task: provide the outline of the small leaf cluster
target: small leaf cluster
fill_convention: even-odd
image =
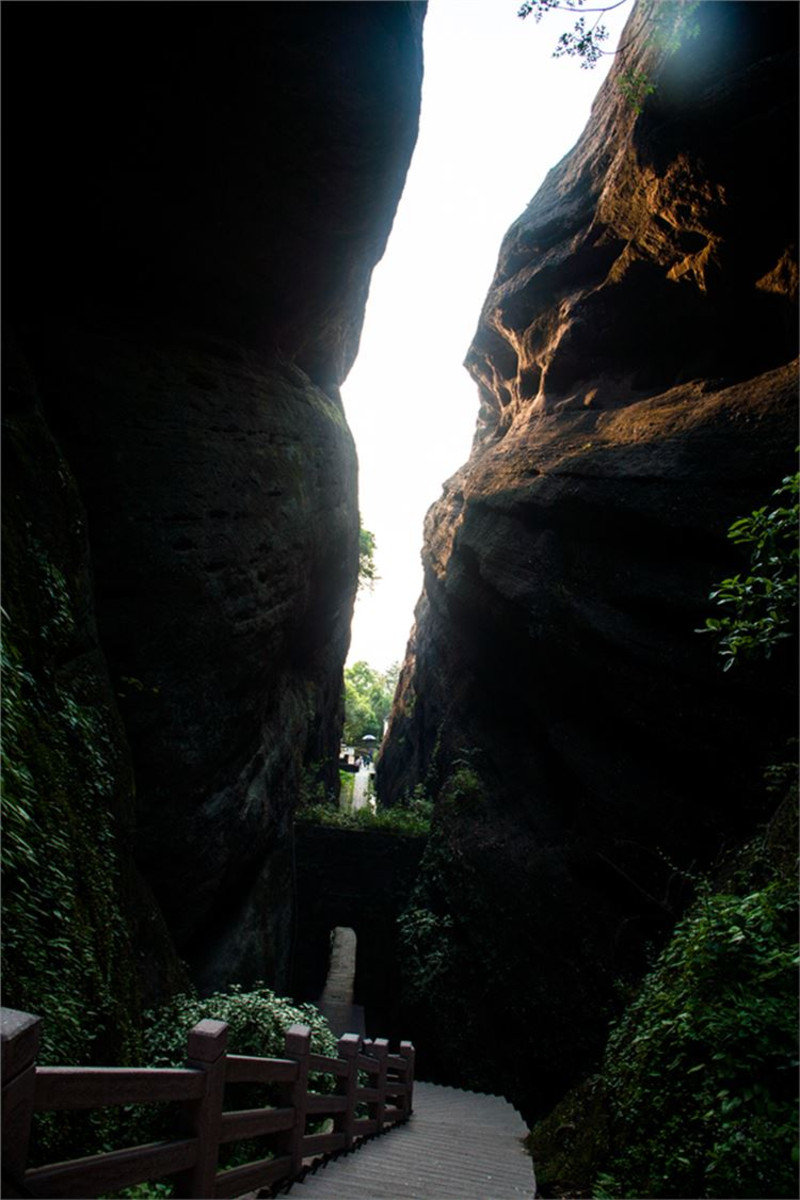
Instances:
[[[359,522],[359,549],[358,572],[358,591],[365,589],[372,592],[375,584],[379,579],[375,562],[376,540],[374,533],[366,529]]]
[[[346,744],[353,745],[368,733],[379,740],[383,737],[384,723],[390,712],[400,670],[399,663],[394,663],[385,671],[379,671],[364,661],[358,661],[344,670],[344,697],[345,719],[342,736]]]
[[[621,93],[636,115],[641,114],[646,97],[651,95],[657,90],[646,73],[632,69],[619,73],[617,84]]]
[[[744,659],[759,655],[770,657],[778,643],[793,636],[796,623],[798,591],[798,536],[800,477],[798,473],[784,478],[781,485],[772,495],[777,504],[765,505],[731,524],[728,535],[733,544],[750,547],[749,571],[725,578],[710,592],[710,597],[724,611],[724,615],[707,619],[704,629],[697,631],[713,633],[726,671]]]
[[[586,26],[586,17],[582,15],[576,21],[572,30],[564,31],[559,37],[552,57],[568,56],[581,58],[581,67],[589,69],[595,66],[601,56],[607,53],[600,44],[608,39],[609,34],[606,26],[600,23],[598,15],[590,26]],[[531,15],[538,23],[546,13],[553,10],[570,11],[574,12],[583,7],[584,0],[524,0],[518,11],[518,16],[523,19]],[[602,13],[616,7],[626,0],[619,0],[619,3],[609,3],[589,11]]]
[[[609,36],[607,27],[599,22],[602,14],[618,8],[629,0],[608,0],[583,11],[598,14],[592,24],[587,27],[585,15],[581,15],[570,30],[563,31],[557,41],[552,57],[570,56],[580,58],[582,68],[592,69],[603,56],[618,54],[622,56],[631,43],[620,46],[614,51],[609,51],[602,46]],[[647,42],[668,56],[675,53],[684,42],[697,36],[700,28],[693,15],[699,4],[699,0],[663,0],[652,5],[650,20],[650,31]],[[647,74],[632,66],[618,74],[617,87],[637,116],[641,113],[646,98],[655,92],[656,87]],[[573,13],[584,8],[585,0],[524,0],[516,15],[524,19],[532,14],[537,24],[546,13],[555,10]]]

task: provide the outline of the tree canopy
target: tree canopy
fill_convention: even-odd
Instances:
[[[363,661],[359,661],[344,671],[345,715],[343,738],[346,744],[352,744],[368,733],[380,741],[383,735],[384,723],[390,712],[400,668],[397,662],[383,672],[376,670]]]
[[[518,16],[523,19],[533,15],[537,24],[547,12],[556,11],[575,13],[582,10],[582,14],[575,23],[572,30],[565,30],[559,37],[553,56],[558,57],[565,55],[579,57],[583,68],[592,68],[602,56],[616,52],[604,50],[601,44],[609,37],[607,27],[601,23],[602,15],[630,2],[630,0],[612,0],[608,2],[584,7],[585,0],[524,0],[518,10]],[[588,27],[585,14],[597,14]]]
[[[374,557],[376,546],[375,534],[359,525],[359,555],[358,578],[358,590],[365,588],[371,591],[379,577],[377,574]]]

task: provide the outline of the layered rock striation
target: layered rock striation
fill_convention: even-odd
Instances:
[[[683,872],[696,870],[764,815],[762,770],[793,729],[794,655],[722,674],[709,638],[699,636],[713,583],[746,563],[725,538],[730,522],[768,499],[794,462],[797,393],[797,9],[783,4],[713,3],[695,9],[698,32],[669,54],[657,37],[660,6],[639,4],[622,38],[623,53],[599,93],[585,131],[507,234],[466,365],[477,384],[481,409],[470,459],[450,480],[425,521],[424,585],[378,773],[381,798],[395,803],[421,785],[438,797],[436,829],[412,906],[417,913],[416,963],[409,985],[428,1044],[438,1047],[437,1071],[476,1086],[502,1088],[535,1113],[595,1059],[614,1000],[613,979],[637,969],[645,943],[664,937],[687,891]],[[638,113],[619,89],[621,72],[642,72],[655,88]],[[525,1055],[497,1055],[492,1047],[501,1012],[504,1045],[525,1044]],[[467,1042],[482,1049],[465,1059]]]
[[[383,253],[415,140],[420,102],[422,3],[256,4],[252,5],[49,6],[46,21],[24,4],[6,14],[7,84],[24,82],[24,114],[7,137],[6,310],[50,428],[64,454],[86,512],[97,628],[131,751],[135,788],[135,857],[158,898],[177,947],[202,990],[258,978],[286,988],[292,925],[292,813],[299,791],[310,777],[336,778],[342,682],[358,563],[357,463],[338,390],[356,355],[372,268]]]

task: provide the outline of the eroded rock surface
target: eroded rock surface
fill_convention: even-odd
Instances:
[[[782,4],[699,5],[699,33],[670,57],[648,40],[655,6],[641,5],[628,23],[625,67],[644,71],[657,88],[638,116],[619,93],[617,66],[599,92],[587,129],[507,234],[466,365],[478,384],[481,410],[470,460],[449,482],[425,522],[424,587],[378,774],[380,797],[394,803],[421,784],[438,797],[436,826],[415,898],[420,959],[410,984],[428,1047],[437,1046],[439,1074],[505,1090],[536,1112],[592,1063],[614,1004],[613,979],[637,968],[644,943],[659,940],[679,910],[685,883],[679,871],[695,869],[763,815],[761,771],[792,730],[793,658],[723,675],[709,639],[699,636],[713,582],[743,565],[725,538],[729,522],[767,500],[794,462],[797,385],[797,9]],[[503,1024],[503,1056],[493,1046],[498,1018]]]
[[[9,172],[6,308],[31,367],[47,419],[65,453],[86,507],[100,636],[132,749],[137,791],[136,855],[160,902],[181,953],[202,989],[259,978],[287,987],[292,901],[290,831],[293,808],[306,775],[335,772],[340,724],[341,678],[357,576],[358,528],[356,456],[337,390],[356,354],[371,271],[383,252],[417,134],[424,4],[328,4],[51,6],[45,23],[26,5],[9,12],[5,30],[12,79],[23,81],[26,112],[6,143]]]

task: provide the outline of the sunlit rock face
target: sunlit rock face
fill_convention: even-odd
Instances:
[[[338,757],[341,683],[357,574],[358,530],[355,453],[337,390],[357,352],[370,274],[384,250],[416,136],[420,97],[422,4],[52,5],[43,24],[31,6],[16,7],[4,29],[28,114],[6,148],[13,184],[7,209],[6,316],[15,324],[52,428],[63,447],[86,506],[100,634],[132,749],[138,800],[136,854],[201,989],[259,977],[285,987],[292,922],[291,818],[301,782]]]
[[[601,89],[586,130],[508,232],[466,364],[479,387],[480,413],[470,461],[451,478],[425,520],[424,587],[378,774],[381,798],[395,803],[420,784],[438,797],[439,858],[431,857],[414,903],[434,913],[452,954],[440,952],[430,977],[458,1006],[458,1020],[418,996],[418,1018],[428,1046],[439,1040],[439,1072],[477,1085],[504,1088],[535,1112],[593,1063],[613,1001],[612,980],[636,967],[647,939],[657,942],[678,912],[684,888],[678,869],[696,869],[763,816],[761,771],[792,730],[794,655],[723,675],[709,638],[700,636],[712,583],[746,563],[725,538],[731,520],[766,502],[794,461],[797,382],[797,8],[784,4],[712,3],[696,9],[699,32],[670,57],[648,42],[654,8],[637,9],[621,42],[632,42],[622,66],[645,72],[656,88],[638,116],[619,93],[617,66]],[[469,1056],[453,1027],[461,1022],[470,1046],[486,1047]],[[503,1055],[497,1054],[493,1030],[502,1013]]]

